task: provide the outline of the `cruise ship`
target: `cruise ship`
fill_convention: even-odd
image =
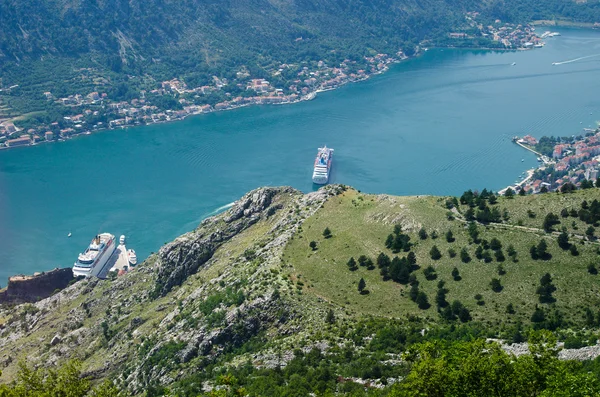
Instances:
[[[97,276],[104,267],[116,249],[115,236],[108,233],[103,233],[94,237],[89,246],[84,252],[79,254],[78,258],[73,267],[73,273],[75,277],[82,276],[88,277]]]
[[[326,184],[329,179],[329,175],[331,168],[334,149],[328,148],[325,145],[323,148],[319,148],[317,156],[315,160],[314,169],[312,179],[315,184]]]

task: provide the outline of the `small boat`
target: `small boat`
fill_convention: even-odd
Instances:
[[[523,162],[524,162],[524,159],[520,160]]]
[[[67,237],[71,237],[72,235],[72,234],[70,231],[67,236]]]
[[[121,235],[119,239],[119,243],[120,245],[124,245],[126,240],[126,237],[123,235]]]
[[[137,263],[137,257],[135,252],[133,249],[129,249],[127,252],[127,256],[129,264],[133,266],[135,266]]]
[[[510,65],[513,66],[517,65],[516,64],[516,62],[514,62]]]

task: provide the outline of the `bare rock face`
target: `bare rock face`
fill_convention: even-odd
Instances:
[[[262,217],[268,217],[267,211],[277,194],[291,193],[300,194],[297,190],[288,187],[278,188],[271,188],[267,187],[257,189],[245,195],[232,206],[223,217],[215,217],[205,220],[197,230],[186,234],[161,248],[158,254],[158,276],[154,294],[164,296],[175,286],[181,285],[189,276],[193,274],[211,258],[218,247],[228,240],[257,222]]]
[[[57,333],[52,339],[50,343],[53,347],[54,346],[61,342],[61,339],[59,335]]]

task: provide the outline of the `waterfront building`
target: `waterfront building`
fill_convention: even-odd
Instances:
[[[19,138],[6,141],[6,145],[8,147],[13,147],[29,145],[31,142],[31,138],[27,135],[28,136],[23,136]]]

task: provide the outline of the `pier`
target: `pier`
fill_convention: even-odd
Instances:
[[[553,162],[551,159],[544,155],[536,151],[529,146],[524,144],[521,142],[519,142],[519,138],[515,137],[512,141],[521,147],[535,154],[541,159],[544,164],[552,164]]]
[[[123,244],[119,244],[111,257],[107,262],[102,270],[99,272],[97,277],[103,279],[107,278],[109,272],[114,271],[119,272],[120,270],[129,271],[132,267],[129,263],[127,255],[127,248],[125,243]]]

